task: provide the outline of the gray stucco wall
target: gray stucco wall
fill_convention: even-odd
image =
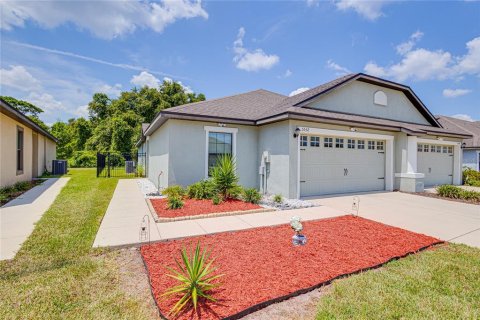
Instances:
[[[479,149],[471,150],[463,150],[463,167],[467,167],[475,170],[479,170],[478,155],[479,151],[480,153],[480,147]]]
[[[158,129],[149,137],[147,142],[148,146],[148,156],[147,164],[148,162],[147,175],[148,177],[160,190],[168,186],[169,172],[169,124],[166,123]]]
[[[408,122],[429,125],[428,121],[420,113],[411,103],[403,93],[399,91],[385,88],[378,86],[357,81],[353,81],[338,89],[326,94],[309,104],[309,107],[332,111],[363,115]],[[388,105],[384,106],[378,105],[373,102],[374,93],[379,90],[383,91],[387,95]]]

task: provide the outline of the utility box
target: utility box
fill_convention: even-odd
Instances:
[[[125,169],[127,174],[130,174],[135,173],[135,162],[133,161],[125,161]]]
[[[60,175],[67,174],[67,160],[52,160],[52,174],[55,175]]]

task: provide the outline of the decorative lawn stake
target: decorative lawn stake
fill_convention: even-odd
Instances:
[[[360,200],[358,196],[354,196],[353,198],[352,207],[352,216],[357,217],[359,216],[359,206]],[[356,213],[356,214],[354,213],[355,211]]]
[[[302,225],[300,217],[296,216],[295,216],[291,218],[290,223],[290,224],[292,228],[295,232],[295,234],[292,238],[292,243],[294,246],[305,245],[307,241],[307,237],[301,233],[303,229],[303,225]]]
[[[142,220],[142,221],[139,233],[139,241],[143,242],[144,241],[148,241],[150,245],[150,219],[148,215],[145,215]]]

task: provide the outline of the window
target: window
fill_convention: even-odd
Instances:
[[[436,149],[435,145],[431,145],[430,148],[430,152],[435,152],[436,150]]]
[[[16,159],[17,175],[22,174],[23,174],[24,158],[24,132],[23,128],[19,127],[17,127],[17,148]]]
[[[448,147],[448,152],[449,154],[453,154],[453,147],[451,146]]]
[[[423,145],[422,144],[418,144],[417,149],[418,152],[422,152],[423,150]]]
[[[387,106],[387,95],[382,91],[376,91],[374,94],[374,104],[380,105],[383,106]]]
[[[355,140],[353,139],[348,139],[347,142],[347,148],[350,149],[355,149]]]
[[[377,141],[376,147],[377,145],[377,150],[379,150],[383,151],[384,149],[384,142],[382,141]]]
[[[442,147],[438,145],[436,147],[436,151],[437,153],[441,153],[442,151]]]
[[[208,173],[211,167],[215,166],[217,159],[222,155],[227,154],[232,155],[232,133],[216,132],[209,132],[208,141]]]
[[[424,146],[424,150],[422,151],[426,152],[429,152],[429,145],[425,144]]]
[[[368,150],[375,150],[375,141],[368,141]]]
[[[333,138],[327,137],[325,137],[324,140],[324,147],[327,148],[332,148],[333,146]]]
[[[358,140],[357,143],[357,148],[360,149],[365,149],[365,140]]]
[[[304,147],[307,146],[308,146],[308,137],[306,136],[300,136],[300,146]]]
[[[336,138],[336,143],[335,147],[338,148],[344,148],[344,139],[342,138]]]
[[[448,149],[447,146],[443,146],[443,153],[448,153]]]
[[[319,147],[320,145],[320,137],[316,136],[312,136],[311,138],[310,136],[310,146],[313,147]]]

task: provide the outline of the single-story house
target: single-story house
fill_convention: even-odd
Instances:
[[[265,193],[282,195],[289,198],[295,198],[328,194],[399,189],[411,192],[423,191],[424,186],[461,183],[461,141],[472,136],[466,132],[443,128],[410,87],[361,73],[344,76],[296,95],[289,97],[262,89],[226,97],[183,105],[161,111],[145,130],[136,146],[147,153],[146,176],[160,188],[176,184],[185,186],[208,177],[210,167],[214,165],[218,154],[232,154],[236,160],[238,175],[243,186],[254,187]]]
[[[52,162],[56,157],[56,138],[9,104],[0,98],[0,187],[8,186],[20,181],[28,181],[36,177],[40,176],[46,171],[52,172]]]
[[[462,120],[455,118],[444,116],[438,116],[437,119],[443,127],[449,129],[457,131],[461,130],[467,133],[472,135],[472,137],[464,140],[462,145],[463,151],[463,168],[470,168],[475,170],[480,171],[480,121],[475,122]]]

